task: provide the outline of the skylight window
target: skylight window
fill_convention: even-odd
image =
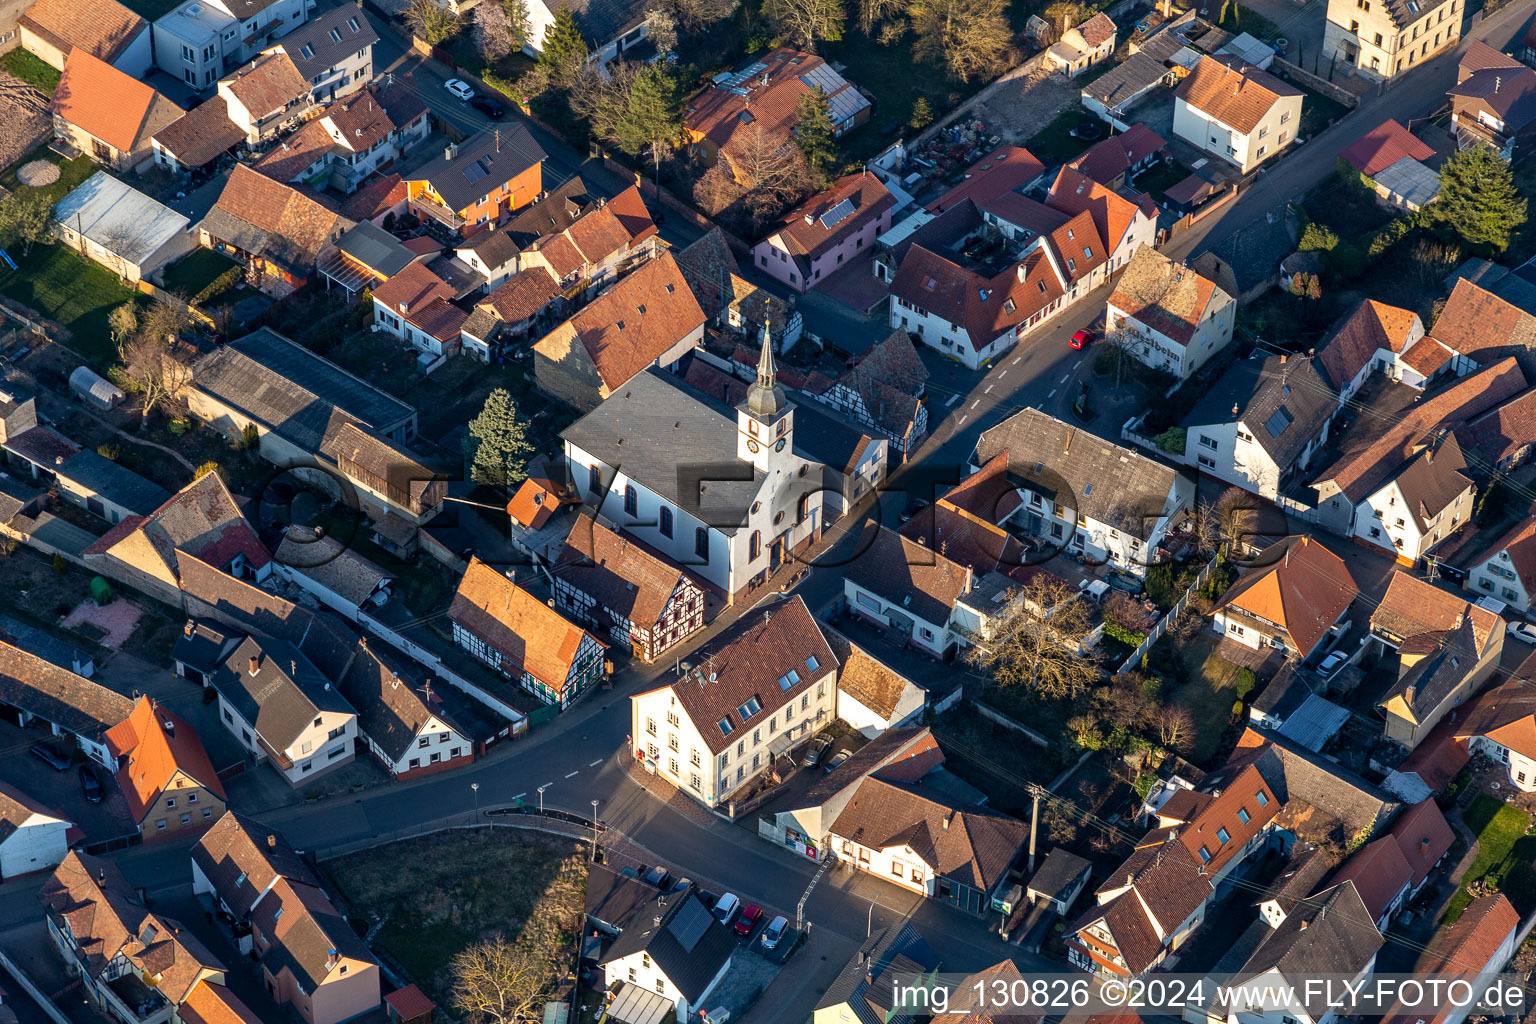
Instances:
[[[338,30],[334,28],[329,30],[329,34],[333,41],[334,42],[339,43],[342,41],[342,37]]]
[[[360,28],[358,20],[355,18],[350,18],[347,24],[353,32],[359,32]]]
[[[762,710],[762,706],[758,698],[754,696],[738,708],[738,713],[744,722]]]
[[[1209,864],[1212,858],[1211,854],[1203,846],[1198,849],[1198,854],[1203,864]]]
[[[1224,845],[1230,841],[1230,833],[1224,828],[1219,828],[1217,832],[1217,837],[1220,843]]]
[[[1257,803],[1261,808],[1267,806],[1268,802],[1268,798],[1263,791],[1258,791],[1255,795]]]
[[[1241,823],[1246,824],[1250,821],[1250,816],[1246,809],[1247,808],[1238,808],[1237,815],[1238,819]]]
[[[728,718],[721,718],[717,724],[723,736],[728,736],[734,731],[733,727]]]
[[[779,678],[778,682],[782,691],[787,691],[800,682],[800,678],[797,671],[792,669],[785,675]]]
[[[307,60],[313,59],[315,55],[313,48],[310,44],[304,44],[300,49],[301,56]]]
[[[819,660],[813,655],[805,657],[805,664],[808,670],[809,671],[814,672],[818,670],[819,666]]]

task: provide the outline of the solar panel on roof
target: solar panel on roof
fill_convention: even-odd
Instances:
[[[802,82],[811,88],[818,88],[823,92],[830,95],[835,91],[844,87],[847,83],[839,74],[826,64],[822,64],[800,76]]]
[[[853,200],[845,198],[838,203],[819,218],[821,225],[824,229],[830,229],[852,214],[854,210]]]
[[[731,76],[726,83],[725,88],[734,88],[742,85],[752,78],[766,70],[768,65],[757,62]]]
[[[1277,438],[1292,423],[1293,417],[1283,405],[1266,421],[1265,428],[1273,438]]]
[[[845,89],[829,99],[829,114],[835,125],[839,124],[854,117],[858,113],[871,105],[864,96],[853,89]]]
[[[689,897],[685,904],[666,926],[686,952],[691,953],[707,931],[712,920],[711,916],[700,900]]]

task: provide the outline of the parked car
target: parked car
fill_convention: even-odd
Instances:
[[[1341,669],[1348,659],[1348,655],[1341,651],[1334,651],[1327,655],[1318,666],[1317,672],[1325,680],[1329,679]]]
[[[732,893],[728,892],[721,896],[715,903],[712,909],[714,915],[723,925],[730,926],[741,906],[739,898]]]
[[[71,763],[71,759],[67,753],[55,744],[47,742],[38,742],[29,749],[32,754],[55,770],[61,772],[67,770]]]
[[[804,765],[808,767],[818,765],[831,743],[830,738],[822,737],[813,740],[808,746],[804,759]]]
[[[762,909],[754,904],[744,907],[734,926],[734,930],[737,935],[744,937],[749,936],[763,915]]]
[[[503,119],[506,115],[506,109],[504,105],[497,101],[488,97],[477,96],[469,101],[469,105],[474,109],[494,121]]]
[[[100,802],[103,798],[103,787],[94,770],[88,764],[80,764],[78,772],[82,793],[87,801],[94,804]]]
[[[929,502],[920,498],[913,498],[904,505],[899,514],[900,522],[905,523],[909,521],[918,515],[929,506]]]
[[[698,898],[703,902],[706,907],[712,911],[718,905],[719,897],[707,890],[699,890],[697,894]]]
[[[841,766],[852,756],[852,752],[846,748],[837,751],[831,759],[827,762],[825,769],[825,773],[831,773]]]
[[[1530,644],[1536,644],[1536,627],[1525,621],[1511,621],[1507,627],[1508,633],[1515,638]]]
[[[782,938],[787,927],[787,918],[781,915],[774,918],[761,935],[760,940],[763,947],[770,950],[775,948]]]
[[[668,889],[671,878],[670,872],[662,866],[658,865],[648,870],[643,879],[649,884],[661,889]]]
[[[1089,346],[1094,339],[1094,333],[1089,330],[1078,330],[1071,338],[1069,342],[1069,347],[1074,350],[1081,350]]]
[[[455,79],[451,79],[445,82],[445,88],[458,99],[467,102],[473,99],[475,96],[473,89],[466,83],[461,80]]]

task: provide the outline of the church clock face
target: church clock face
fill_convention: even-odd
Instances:
[[[783,452],[785,445],[785,439],[781,437],[775,444],[775,452]]]
[[[747,445],[749,452],[755,454],[759,452],[760,448],[759,443],[755,440],[748,439]]]

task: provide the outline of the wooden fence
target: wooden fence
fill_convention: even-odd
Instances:
[[[1166,615],[1161,618],[1141,643],[1119,667],[1116,674],[1124,673],[1135,667],[1151,648],[1164,634],[1172,623],[1186,608],[1190,596],[1198,591],[1208,580],[1217,562],[1214,556],[1201,570],[1192,584],[1178,600]]]

